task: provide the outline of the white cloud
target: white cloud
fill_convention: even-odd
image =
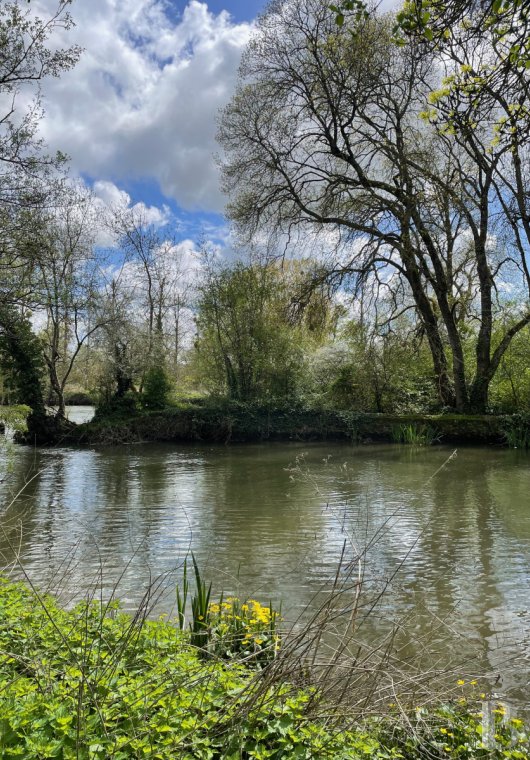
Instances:
[[[191,0],[181,16],[172,20],[164,0],[80,0],[71,10],[77,26],[64,37],[62,44],[78,43],[86,50],[76,68],[45,84],[46,115],[41,124],[42,133],[50,148],[63,150],[70,155],[73,169],[97,179],[118,182],[128,179],[154,179],[168,197],[174,198],[183,208],[221,212],[225,203],[218,186],[218,171],[214,164],[216,119],[219,108],[227,102],[235,86],[240,55],[252,31],[250,24],[233,24],[226,12],[214,16],[203,2]],[[34,6],[39,14],[53,7],[53,0],[42,0]]]
[[[169,222],[170,218],[170,209],[165,205],[161,208],[154,206],[148,206],[143,201],[132,204],[130,195],[126,192],[118,188],[114,183],[104,180],[98,180],[93,185],[93,190],[97,204],[103,209],[107,210],[111,209],[122,210],[130,209],[136,211],[144,224],[148,225],[163,226]]]

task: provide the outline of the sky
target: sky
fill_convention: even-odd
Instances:
[[[69,155],[72,175],[81,177],[101,199],[109,203],[129,197],[130,205],[141,202],[152,211],[153,218],[171,215],[176,220],[178,233],[182,239],[208,239],[225,246],[229,233],[223,214],[225,199],[219,190],[219,172],[213,156],[219,151],[215,139],[217,111],[228,101],[236,85],[240,56],[250,37],[256,15],[265,8],[265,0],[188,0],[74,0],[70,11],[76,25],[56,42],[80,45],[84,51],[76,68],[44,83],[43,92],[44,117],[39,128],[50,150],[60,150]],[[42,18],[55,6],[55,0],[37,0],[31,5]]]
[[[143,203],[155,219],[171,215],[183,240],[207,239],[221,246],[228,246],[229,232],[223,213],[226,200],[219,189],[219,173],[214,157],[219,150],[215,140],[216,118],[220,108],[227,103],[235,87],[240,56],[253,31],[253,21],[266,5],[266,0],[73,0],[71,11],[76,26],[57,41],[65,45],[79,44],[84,50],[77,67],[55,79],[47,80],[43,88],[45,115],[41,122],[41,133],[49,148],[69,154],[72,174],[81,177],[106,203],[125,199],[128,204]],[[32,7],[43,17],[55,7],[56,0],[33,0]]]

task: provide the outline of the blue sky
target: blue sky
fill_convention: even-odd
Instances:
[[[251,21],[263,10],[266,4],[265,0],[211,0],[207,3],[210,9],[213,13],[218,13],[224,10],[228,11],[236,21]],[[176,2],[175,4],[179,9],[184,8],[186,4],[182,2]]]

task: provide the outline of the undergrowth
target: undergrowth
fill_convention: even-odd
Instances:
[[[440,439],[440,433],[434,428],[429,425],[423,424],[405,424],[392,427],[392,438],[394,442],[421,446],[426,445],[431,445]]]
[[[209,625],[217,629],[219,649],[210,648],[206,658],[201,648],[193,645],[190,633],[171,621],[147,619],[147,607],[132,617],[121,612],[117,603],[102,604],[86,601],[69,610],[26,586],[0,578],[0,758],[83,760],[90,758],[180,760],[327,760],[446,758],[462,760],[480,758],[523,760],[529,757],[530,743],[522,720],[506,720],[500,705],[493,712],[494,744],[487,744],[483,732],[483,721],[474,702],[462,697],[432,708],[419,708],[407,716],[390,704],[385,715],[353,720],[341,703],[322,696],[306,674],[306,684],[276,656],[267,662],[223,649],[228,632],[237,630],[240,643],[255,634],[257,622],[268,627],[273,613],[256,602],[203,600],[211,615]]]

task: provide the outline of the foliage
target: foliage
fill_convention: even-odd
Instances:
[[[506,418],[504,430],[504,436],[506,443],[510,448],[525,449],[530,449],[530,413],[514,415]]]
[[[414,760],[418,758],[468,760],[479,758],[486,760],[527,760],[530,736],[522,721],[517,718],[506,719],[506,708],[501,704],[468,701],[465,696],[435,708],[417,708],[407,729],[398,721],[391,725],[387,724],[382,730],[382,740],[387,736],[403,760]],[[484,706],[488,712],[491,725],[485,723],[483,710]],[[487,726],[489,735],[484,730]]]
[[[211,591],[211,583],[208,584],[202,576],[194,555],[192,553],[192,558],[196,585],[195,592],[191,600],[192,614],[192,620],[190,625],[191,633],[190,641],[193,646],[197,647],[200,654],[206,651],[209,637],[209,610]]]
[[[0,406],[0,423],[6,427],[18,432],[25,432],[27,429],[27,418],[31,411],[30,407],[23,405],[19,405],[15,406]]]
[[[23,86],[35,86],[44,79],[58,76],[75,65],[79,57],[80,48],[76,46],[60,49],[50,44],[57,30],[72,28],[72,20],[66,9],[70,0],[58,0],[55,11],[46,19],[38,18],[21,2],[15,0],[11,2],[2,2],[0,6],[0,35],[1,45],[0,68],[0,89],[4,111],[0,123],[0,182],[3,206],[14,202],[16,206],[29,207],[41,201],[44,187],[34,196],[35,185],[33,180],[48,168],[55,168],[63,162],[63,156],[49,157],[43,153],[43,146],[37,135],[38,121],[41,115],[38,98],[32,103],[26,97],[24,110],[18,107],[18,96]]]
[[[485,748],[475,703],[459,700],[436,707],[419,709],[404,718],[397,712],[355,724],[331,702],[326,704],[324,718],[311,717],[316,694],[289,684],[286,679],[276,685],[264,671],[253,671],[236,662],[216,659],[201,660],[183,632],[166,620],[148,620],[143,609],[133,617],[123,614],[115,601],[106,604],[84,601],[68,611],[59,607],[54,600],[24,586],[0,579],[0,758],[22,757],[26,760],[84,760],[111,759],[204,760],[359,760],[400,758],[404,760],[469,760],[477,758],[524,760],[530,748],[528,733],[520,719],[505,720],[502,707],[495,707],[495,747]],[[260,616],[268,617],[260,605]]]
[[[171,389],[171,384],[163,363],[157,366],[151,366],[147,371],[144,377],[142,397],[142,403],[145,408],[150,409],[163,409],[168,403],[169,396]]]
[[[439,432],[429,425],[423,424],[409,424],[396,426],[392,430],[392,438],[397,443],[411,444],[420,446],[427,445],[431,445],[439,440],[440,436]]]
[[[31,433],[38,433],[45,424],[46,413],[44,404],[42,384],[43,366],[42,345],[38,338],[34,335],[29,320],[23,317],[13,305],[0,305],[0,365],[10,379],[17,402],[30,407],[31,412],[27,419],[28,428]]]
[[[24,586],[0,582],[0,672],[1,708],[0,757],[22,756],[27,760],[57,757],[66,760],[77,758],[145,758],[195,760],[254,758],[346,758],[363,756],[349,753],[346,734],[334,733],[305,716],[309,695],[286,684],[275,691],[265,691],[255,703],[257,684],[242,665],[200,660],[182,632],[166,622],[127,617],[112,606],[82,603],[69,612],[58,608],[52,600],[28,591]]]
[[[510,347],[499,366],[499,370],[492,383],[490,403],[492,409],[495,413],[508,414],[526,411],[530,411],[530,365],[529,360],[530,332],[527,328],[514,338]]]
[[[481,414],[487,409],[489,387],[513,338],[530,323],[528,306],[530,229],[527,223],[528,123],[528,77],[506,52],[512,34],[469,38],[457,24],[447,29],[450,38],[443,48],[414,39],[402,46],[396,45],[392,17],[353,1],[330,6],[317,0],[302,0],[296,3],[276,1],[262,18],[244,56],[239,87],[221,116],[219,138],[225,152],[223,168],[224,187],[231,196],[228,212],[244,241],[265,234],[275,242],[303,240],[310,230],[320,241],[322,231],[328,229],[336,249],[325,257],[319,282],[350,289],[361,301],[365,319],[377,321],[380,303],[385,298],[391,307],[383,319],[387,327],[404,314],[414,313],[417,329],[428,344],[440,407]],[[510,318],[499,336],[494,335],[495,319],[507,310],[505,281],[525,295],[509,306]],[[502,78],[489,77],[488,60],[496,56],[509,83],[509,99],[503,98]],[[435,7],[442,15],[449,3],[409,2],[419,13]],[[505,122],[496,123],[499,110]]]
[[[209,605],[210,650],[217,656],[228,660],[237,659],[251,665],[264,665],[274,659],[280,646],[280,638],[277,627],[281,615],[273,609],[272,605],[264,606],[256,600],[251,599],[243,601],[235,597],[229,597]]]
[[[314,340],[318,340],[318,330],[312,331],[309,326],[297,323],[289,315],[290,296],[288,280],[276,266],[238,263],[231,267],[219,268],[212,264],[207,264],[205,281],[200,288],[197,322],[198,334],[196,345],[200,378],[209,389],[240,402],[277,399],[287,400],[296,397],[303,382],[304,368],[304,347],[308,348]]]
[[[98,268],[102,265],[101,251],[95,247],[95,210],[90,193],[81,185],[70,182],[58,183],[49,208],[34,213],[31,236],[32,254],[32,301],[45,319],[39,332],[48,376],[48,402],[56,407],[56,417],[65,418],[65,388],[80,357],[82,350],[101,328],[103,318],[96,313],[100,272]]]
[[[274,658],[279,647],[279,637],[276,626],[281,616],[270,607],[265,607],[255,600],[242,601],[235,597],[222,598],[217,602],[210,602],[212,584],[205,582],[193,552],[192,558],[195,587],[194,592],[191,596],[191,618],[189,622],[190,644],[197,648],[198,657],[208,658],[212,656],[226,660],[235,660],[244,661],[246,665],[265,664]],[[177,611],[177,620],[180,630],[186,630],[186,612],[190,590],[190,584],[188,578],[188,563],[186,558],[184,563],[182,584],[176,588]]]
[[[336,14],[336,22],[339,27],[343,27],[345,20],[345,14],[352,14],[353,19],[358,23],[367,16],[366,4],[361,0],[343,0],[343,2],[338,5],[332,4],[328,8]]]
[[[395,413],[431,412],[439,409],[426,348],[417,340],[411,323],[397,320],[392,331],[380,331],[368,327],[358,320],[348,320],[340,327],[333,343],[318,350],[312,355],[309,364],[314,384],[318,389],[316,400],[333,408],[353,410],[360,412]]]

